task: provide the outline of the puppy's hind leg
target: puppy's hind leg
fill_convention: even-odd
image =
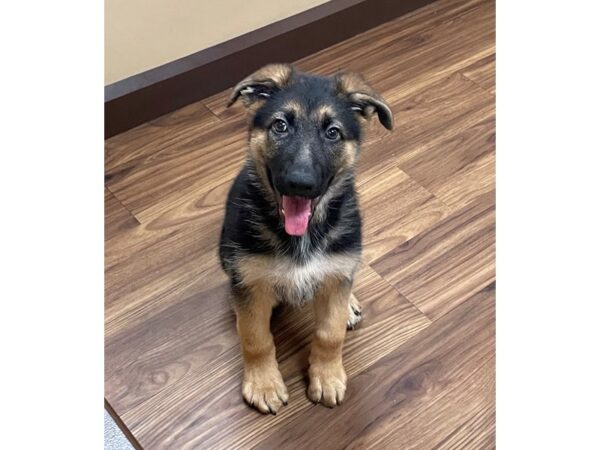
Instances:
[[[346,326],[348,330],[353,330],[358,324],[362,319],[362,307],[354,295],[355,294],[351,294],[350,297],[348,307],[349,317]]]

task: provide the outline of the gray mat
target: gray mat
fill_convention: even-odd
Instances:
[[[104,446],[105,450],[134,450],[134,448],[122,432],[109,414],[104,410]]]

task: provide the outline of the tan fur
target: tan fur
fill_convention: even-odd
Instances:
[[[341,404],[345,396],[347,378],[342,362],[342,350],[346,332],[351,283],[338,277],[331,276],[323,283],[314,300],[315,322],[315,331],[309,359],[309,387],[307,392],[310,399],[315,402],[321,402],[325,405],[331,407]]]
[[[249,77],[255,80],[273,80],[280,88],[286,85],[292,73],[292,67],[287,64],[275,63],[264,66]]]
[[[314,213],[316,220],[324,220],[328,203],[336,196],[339,195],[340,191],[344,186],[345,178],[353,169],[358,159],[358,143],[355,141],[345,141],[342,151],[337,154],[337,160],[335,164],[337,168],[336,174],[333,183],[319,201],[315,209]]]
[[[316,220],[324,220],[326,213],[327,206],[330,200],[339,194],[344,181],[341,177],[336,175],[333,183],[327,191],[321,198],[315,209],[314,214]]]
[[[293,70],[291,66],[286,64],[270,64],[261,68],[237,84],[234,88],[228,102],[228,106],[234,103],[241,91],[242,91],[246,88],[255,84],[266,83],[272,84],[280,88],[286,86],[292,74]],[[252,113],[264,100],[256,102],[249,101],[247,97],[243,96],[244,105],[250,108]]]
[[[358,143],[355,141],[345,141],[344,146],[344,150],[342,153],[339,165],[343,170],[347,170],[353,167],[356,161],[358,153]]]
[[[387,104],[370,86],[361,75],[351,72],[344,72],[336,75],[338,90],[341,94],[350,98],[350,100],[359,103],[363,103],[369,105],[364,108],[364,117],[369,120],[376,111],[376,106],[386,111],[393,124],[393,114],[390,108]]]
[[[294,100],[290,100],[281,108],[285,111],[288,111],[293,113],[295,117],[301,117],[305,115],[305,112],[302,106],[298,101]]]
[[[263,192],[267,199],[273,202],[277,202],[271,189],[266,189],[269,184],[266,168],[266,161],[269,156],[269,151],[267,135],[267,131],[260,129],[251,129],[248,150],[250,158],[256,162],[255,167],[262,184],[265,188]]]
[[[335,117],[335,113],[333,109],[328,105],[323,105],[319,107],[314,111],[313,115],[318,121],[323,122],[324,122],[326,118],[333,118]]]
[[[363,92],[367,93],[371,91],[371,89],[365,80],[360,74],[352,72],[343,72],[337,75],[338,87],[340,91],[346,93],[359,92]]]
[[[234,302],[236,306],[237,329],[240,338],[244,363],[244,376],[242,386],[242,395],[246,401],[264,413],[275,413],[288,399],[288,394],[277,364],[275,347],[270,329],[270,320],[273,306],[277,303],[271,285],[262,281],[258,281],[249,285],[247,298]]]
[[[268,150],[267,145],[267,134],[266,130],[253,128],[250,134],[249,150],[251,158],[257,162],[257,165],[265,165]]]

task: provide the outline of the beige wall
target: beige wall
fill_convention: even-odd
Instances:
[[[326,0],[222,0],[211,1],[204,0],[105,0],[105,84],[109,84],[209,47],[281,19],[285,18],[326,2]]]

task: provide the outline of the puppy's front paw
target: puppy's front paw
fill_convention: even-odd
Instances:
[[[309,378],[310,380],[307,395],[315,404],[320,402],[326,406],[333,407],[342,403],[345,395],[347,378],[345,371],[341,362],[334,362],[320,363],[314,362],[309,368]]]
[[[289,396],[281,375],[277,367],[265,366],[261,366],[253,368],[245,369],[242,387],[242,395],[246,402],[256,408],[261,412],[267,414],[267,413],[276,414],[282,405],[287,405]]]

